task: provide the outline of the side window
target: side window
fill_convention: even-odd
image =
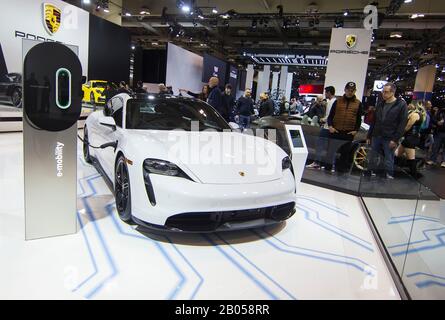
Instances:
[[[117,126],[122,128],[123,108],[123,100],[120,98],[114,98],[116,99],[112,99],[112,109],[113,111],[112,116],[115,120]]]

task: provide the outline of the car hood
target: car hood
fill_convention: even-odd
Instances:
[[[193,179],[206,184],[237,184],[260,183],[280,179],[282,175],[282,159],[287,156],[284,151],[273,143],[260,137],[256,137],[236,132],[201,132],[138,130],[127,130],[130,136],[137,141],[139,150],[150,150],[143,153],[143,157],[166,160],[176,164]]]

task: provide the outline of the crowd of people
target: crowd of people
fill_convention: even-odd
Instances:
[[[379,170],[389,179],[394,179],[394,165],[408,167],[411,176],[418,178],[418,159],[416,159],[416,149],[424,149],[427,165],[440,165],[436,162],[441,154],[441,167],[445,168],[445,109],[433,108],[431,102],[414,101],[408,105],[403,98],[396,96],[396,86],[392,83],[387,83],[382,90],[380,98],[371,106],[364,107],[360,100],[355,96],[357,86],[352,82],[348,82],[345,87],[344,95],[340,97],[335,97],[335,89],[331,87],[325,87],[325,101],[320,96],[314,102],[305,116],[311,118],[311,124],[322,124],[316,149],[316,156],[313,162],[306,167],[313,169],[325,169],[335,173],[337,167],[347,164],[351,155],[350,151],[351,143],[360,129],[363,117],[369,126],[366,136],[366,143],[370,146],[367,160],[368,164],[367,172],[373,177],[379,172],[378,160],[382,159],[383,170]],[[320,156],[323,150],[327,150],[327,157],[323,160]],[[337,162],[336,152],[340,152],[340,157]]]

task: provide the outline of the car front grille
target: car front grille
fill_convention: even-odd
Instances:
[[[168,218],[164,226],[169,229],[174,229],[178,231],[195,232],[208,232],[217,231],[223,229],[228,229],[232,228],[226,226],[232,226],[235,230],[240,225],[247,222],[257,220],[263,220],[270,223],[283,221],[291,217],[295,212],[295,202],[291,202],[285,204],[261,208],[241,210],[210,212],[196,212],[179,214]]]

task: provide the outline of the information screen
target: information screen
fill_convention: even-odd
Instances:
[[[290,132],[292,143],[294,148],[302,148],[304,147],[300,131],[298,130],[290,130]]]

